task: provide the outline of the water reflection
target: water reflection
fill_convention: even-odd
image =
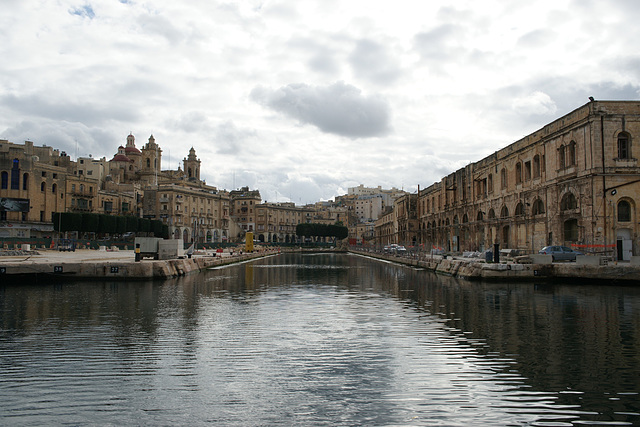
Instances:
[[[299,255],[285,254],[161,283],[74,283],[52,286],[0,286],[0,370],[1,424],[75,424],[364,425],[563,425],[609,423],[620,425],[640,423],[639,324],[640,292],[634,288],[471,283],[352,255]]]

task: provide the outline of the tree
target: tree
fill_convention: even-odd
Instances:
[[[341,240],[348,237],[348,228],[344,226],[339,222],[331,225],[315,223],[304,223],[296,225],[296,233],[298,236],[311,237],[332,237],[336,239]]]

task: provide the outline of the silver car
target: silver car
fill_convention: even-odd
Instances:
[[[548,254],[552,255],[553,261],[575,261],[577,255],[584,255],[583,253],[574,250],[568,247],[562,246],[548,246],[543,248],[539,252],[539,254]]]

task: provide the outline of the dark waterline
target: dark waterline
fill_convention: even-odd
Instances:
[[[71,283],[59,285],[0,285],[0,425],[326,425],[537,425],[541,426],[602,425],[640,425],[640,289],[633,287],[471,283],[353,255],[307,255],[285,254],[248,263],[212,270],[199,275],[158,283]]]

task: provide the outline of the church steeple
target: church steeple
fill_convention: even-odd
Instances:
[[[155,139],[153,135],[151,135],[148,140],[148,143],[143,147],[142,152],[143,155],[142,168],[145,172],[152,172],[157,173],[161,172],[161,165],[162,151],[157,143],[156,145]]]
[[[192,146],[191,148],[188,157],[183,160],[185,174],[189,180],[193,180],[200,181],[200,169],[201,161],[196,157],[195,150]]]

